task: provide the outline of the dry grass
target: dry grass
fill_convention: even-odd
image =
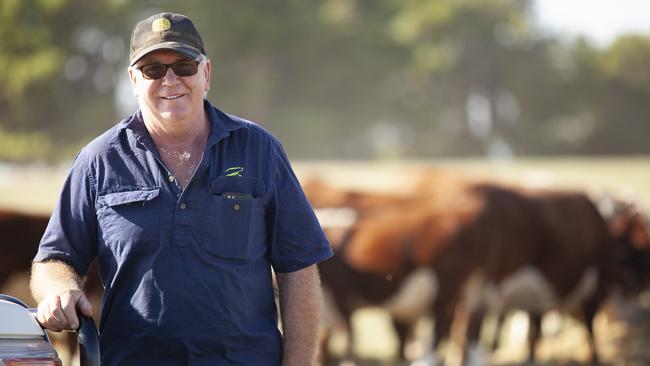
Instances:
[[[594,191],[605,189],[637,197],[639,202],[650,206],[650,157],[626,157],[622,158],[588,158],[526,159],[509,162],[494,162],[478,159],[373,162],[365,161],[294,161],[294,168],[301,179],[317,176],[341,185],[373,190],[398,190],[413,189],[413,179],[422,168],[440,169],[475,179],[489,179],[519,184],[569,187]],[[36,212],[50,212],[54,205],[69,166],[65,164],[58,166],[32,165],[27,166],[0,164],[0,207]]]
[[[650,206],[650,157],[624,157],[620,158],[583,158],[527,159],[504,162],[495,162],[479,159],[456,159],[446,160],[375,162],[359,161],[328,161],[296,162],[294,166],[300,178],[318,177],[335,184],[373,190],[401,190],[414,188],[410,184],[422,169],[436,169],[472,179],[484,179],[520,185],[562,187],[573,189],[583,189],[594,193],[605,190],[632,197],[646,206]]]
[[[650,365],[650,305],[642,302],[626,309],[619,309],[622,305],[615,302],[608,304],[597,316],[595,322],[596,341],[601,362],[606,365]],[[537,354],[535,365],[580,365],[589,364],[590,354],[587,338],[587,332],[582,324],[571,318],[553,312],[545,316],[544,323],[544,336],[536,348]],[[361,359],[357,366],[365,366],[378,365],[385,366],[400,365],[396,360],[397,351],[396,338],[387,314],[379,308],[366,308],[356,312],[352,319],[354,330],[359,333],[354,349]],[[527,321],[525,314],[519,312],[511,315],[505,324],[500,337],[500,345],[496,352],[487,358],[488,365],[532,365],[527,362],[528,348],[526,337]],[[432,323],[431,319],[423,319],[416,327],[417,339],[410,344],[411,354],[416,356],[424,353],[429,346]],[[446,365],[460,365],[461,353],[458,343],[443,344],[442,354],[437,356],[446,358]],[[342,355],[346,340],[342,334],[338,334],[330,344],[330,350]],[[491,319],[487,319],[485,325],[489,328]],[[630,316],[634,319],[625,319]]]

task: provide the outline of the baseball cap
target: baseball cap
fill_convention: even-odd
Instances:
[[[140,58],[155,50],[164,49],[172,50],[182,54],[188,58],[195,59],[201,54],[205,54],[203,42],[199,33],[190,19],[184,15],[164,12],[159,14],[153,15],[145,19],[138,22],[134,27],[131,38],[129,62],[132,67]]]

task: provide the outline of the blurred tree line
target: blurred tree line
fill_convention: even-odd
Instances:
[[[126,75],[130,31],[137,20],[163,10],[188,14],[200,29],[213,64],[213,81],[209,99],[223,110],[257,121],[280,138],[293,158],[418,158],[452,156],[484,156],[501,157],[543,155],[644,154],[650,152],[648,143],[650,107],[650,37],[638,35],[623,36],[603,50],[582,39],[562,42],[535,26],[531,0],[282,0],[201,1],[197,0],[0,0],[0,160],[68,160],[81,146],[137,108]]]

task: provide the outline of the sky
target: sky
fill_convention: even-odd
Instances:
[[[650,0],[535,0],[535,11],[538,20],[543,28],[560,36],[572,37],[578,35],[583,35],[590,39],[597,45],[605,47],[620,34],[633,32],[650,35]]]

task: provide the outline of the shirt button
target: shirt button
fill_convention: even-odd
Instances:
[[[239,211],[241,207],[240,208],[240,204],[235,204],[234,203],[233,208],[235,211]]]
[[[169,175],[168,178],[169,182],[174,182],[175,179],[173,175]]]
[[[186,203],[181,203],[180,206],[181,209],[184,210],[188,207],[187,206]]]

